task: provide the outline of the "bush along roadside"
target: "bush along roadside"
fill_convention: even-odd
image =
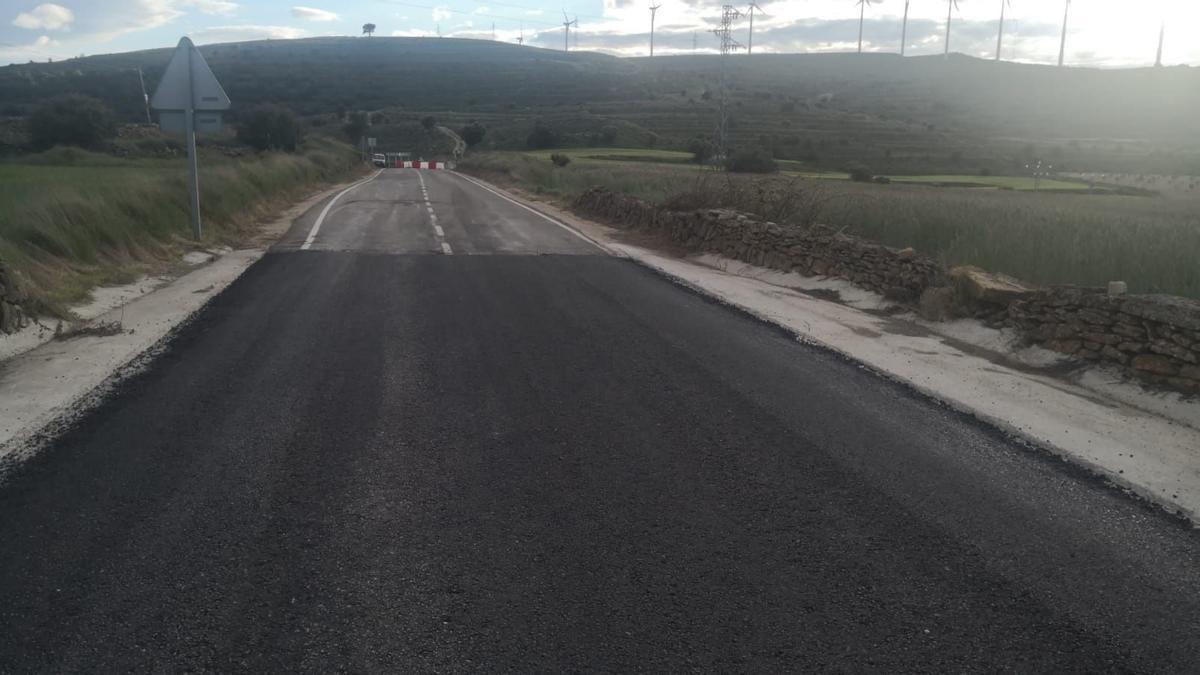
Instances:
[[[27,300],[27,296],[21,287],[16,276],[6,265],[3,259],[0,259],[0,333],[12,333],[26,326],[28,321],[23,308]]]
[[[34,316],[70,318],[69,306],[87,300],[93,287],[128,282],[143,274],[165,273],[176,267],[182,252],[196,247],[241,246],[258,231],[258,223],[321,186],[344,181],[366,171],[353,147],[325,138],[313,138],[293,154],[270,152],[237,158],[201,157],[201,199],[205,230],[204,241],[198,244],[190,240],[186,173],[180,161],[130,162],[89,152],[67,165],[0,163],[0,171],[16,188],[0,202],[0,311],[4,312],[0,330],[9,334]]]
[[[947,270],[937,261],[908,249],[895,249],[819,226],[781,225],[722,208],[676,211],[602,188],[592,188],[575,200],[574,210],[618,227],[656,235],[687,251],[717,254],[760,266],[808,275],[840,277],[913,308],[925,319],[937,321],[960,317],[978,317],[993,326],[1015,328],[1027,341],[1074,357],[1082,362],[1110,364],[1139,379],[1185,393],[1200,394],[1200,301],[1170,295],[1125,295],[1119,282],[1104,290],[1064,286],[1038,288],[1011,278],[967,266]]]

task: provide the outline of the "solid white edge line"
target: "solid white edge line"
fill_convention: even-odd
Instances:
[[[470,177],[455,171],[448,171],[452,174],[458,176],[484,190],[526,210],[560,227],[586,242],[606,253],[612,253],[606,247],[588,237],[574,228],[554,218],[516,200]]]
[[[340,198],[352,190],[360,186],[372,181],[382,174],[382,168],[370,177],[359,181],[340,192],[330,200],[322,210],[306,238],[300,249],[303,250],[309,250],[325,219],[331,209]]]

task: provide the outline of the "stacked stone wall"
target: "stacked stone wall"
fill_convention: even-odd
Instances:
[[[1010,278],[970,268],[945,269],[939,262],[908,249],[895,249],[826,228],[779,225],[725,209],[669,211],[645,201],[595,187],[579,197],[574,207],[580,212],[621,228],[653,234],[691,252],[716,254],[760,266],[808,275],[840,277],[897,301],[914,304],[929,318],[945,319],[954,316],[975,316],[1019,330],[1029,341],[1089,362],[1107,362],[1143,379],[1189,393],[1200,393],[1200,302],[1173,295],[1110,295],[1106,290],[1069,287],[1035,288]]]

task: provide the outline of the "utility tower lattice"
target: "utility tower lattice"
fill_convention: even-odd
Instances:
[[[720,27],[710,31],[720,39],[720,52],[723,56],[736,49],[741,49],[742,45],[732,37],[732,26],[735,21],[745,15],[741,11],[731,5],[724,5],[723,8]]]
[[[732,35],[733,22],[745,15],[732,5],[723,5],[720,27],[711,31],[718,37],[720,44],[720,69],[718,118],[715,136],[716,156],[719,161],[723,161],[727,155],[728,135],[728,92],[726,70],[726,63],[728,54],[735,49],[741,49],[742,45],[735,40]]]

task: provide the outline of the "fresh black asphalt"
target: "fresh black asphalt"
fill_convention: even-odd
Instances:
[[[677,286],[627,260],[608,257],[568,232],[451,175],[427,176],[431,201],[451,247],[471,254],[443,255],[430,243],[426,211],[407,207],[415,172],[395,171],[368,184],[376,189],[331,211],[312,250],[298,251],[315,214],[196,316],[154,360],[0,484],[0,672],[259,672],[835,671],[1195,672],[1200,654],[1200,540],[1193,531],[1037,450],[1030,450],[859,367]],[[506,241],[502,255],[485,255],[496,237]]]

